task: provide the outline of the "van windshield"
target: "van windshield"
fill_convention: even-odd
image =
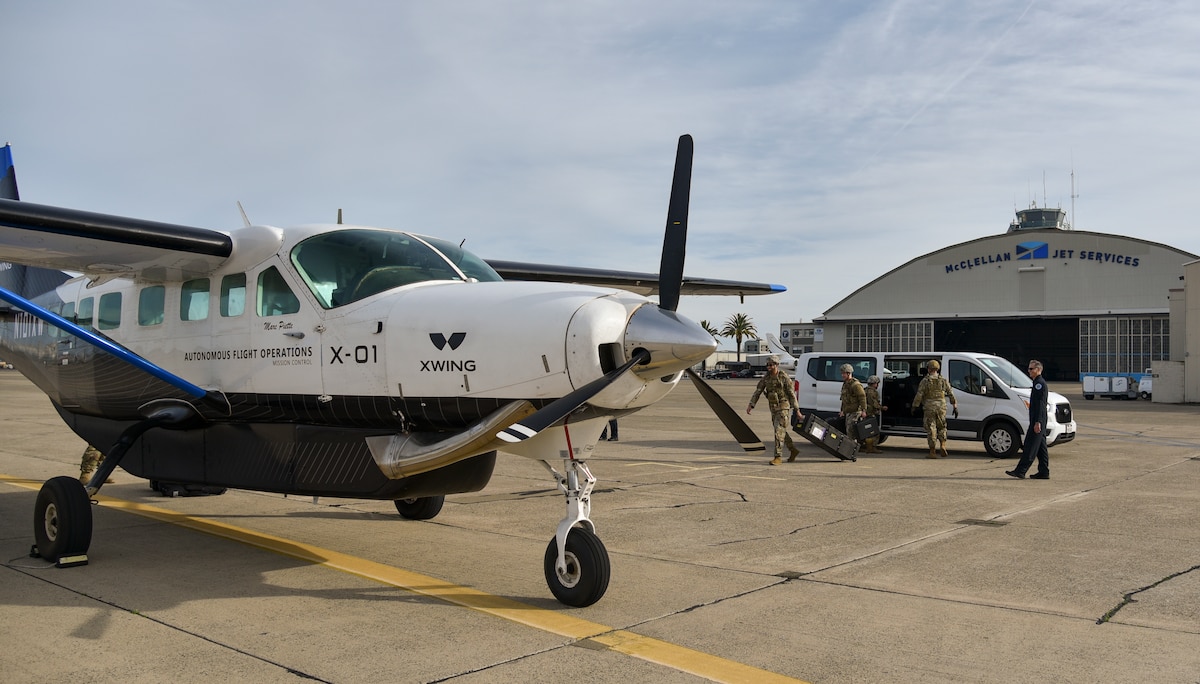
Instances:
[[[1013,388],[1023,388],[1027,389],[1032,387],[1032,379],[1019,368],[1005,359],[998,357],[981,357],[977,360],[990,370],[1003,382]]]

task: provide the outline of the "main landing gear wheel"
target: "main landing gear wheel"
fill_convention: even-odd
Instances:
[[[403,518],[413,520],[426,520],[434,518],[441,510],[444,504],[445,497],[440,495],[431,497],[401,499],[393,501],[398,512]]]
[[[593,532],[583,527],[574,527],[568,533],[565,550],[566,572],[561,574],[555,569],[558,556],[557,539],[551,538],[544,557],[544,570],[548,587],[557,600],[566,605],[574,607],[585,607],[596,603],[605,593],[609,583],[611,566],[605,546]]]
[[[34,532],[37,554],[46,560],[57,561],[62,557],[85,554],[90,544],[93,526],[91,504],[86,489],[75,477],[59,476],[46,481],[40,490],[35,503]]]

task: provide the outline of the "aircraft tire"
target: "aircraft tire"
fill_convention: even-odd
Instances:
[[[85,488],[75,477],[59,476],[45,482],[38,494],[35,505],[34,534],[38,555],[47,560],[57,561],[63,556],[84,554],[90,545],[93,524],[90,499]]]
[[[413,520],[430,520],[439,514],[444,504],[445,496],[426,497],[394,500],[394,503],[398,512],[403,518]]]
[[[605,546],[595,534],[586,528],[576,527],[571,529],[567,537],[565,551],[568,571],[565,577],[559,575],[555,568],[558,555],[556,540],[552,538],[547,548],[544,559],[544,570],[548,587],[558,601],[572,607],[585,607],[594,604],[605,594],[609,583],[611,569],[609,557]]]

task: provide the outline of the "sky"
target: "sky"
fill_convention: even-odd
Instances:
[[[718,328],[735,313],[746,313],[762,335],[782,324],[813,320],[859,288],[911,260],[956,243],[1004,233],[1016,210],[1036,204],[1063,207],[1075,229],[1129,236],[1200,254],[1200,5],[1188,1],[1030,0],[861,1],[787,0],[493,1],[117,0],[7,3],[0,6],[0,142],[11,142],[22,200],[227,231],[240,227],[239,200],[252,222],[280,226],[334,221],[340,208],[347,223],[403,229],[459,241],[484,258],[657,272],[677,139],[686,132],[696,140],[686,275],[785,284],[787,293],[760,297],[684,297],[679,313]]]

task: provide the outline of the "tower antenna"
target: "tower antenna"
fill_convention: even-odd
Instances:
[[[1075,174],[1073,166],[1073,155],[1072,153],[1071,176],[1071,221],[1070,225],[1073,230],[1076,221],[1075,210],[1075,199],[1079,196],[1076,191],[1075,182]]]

